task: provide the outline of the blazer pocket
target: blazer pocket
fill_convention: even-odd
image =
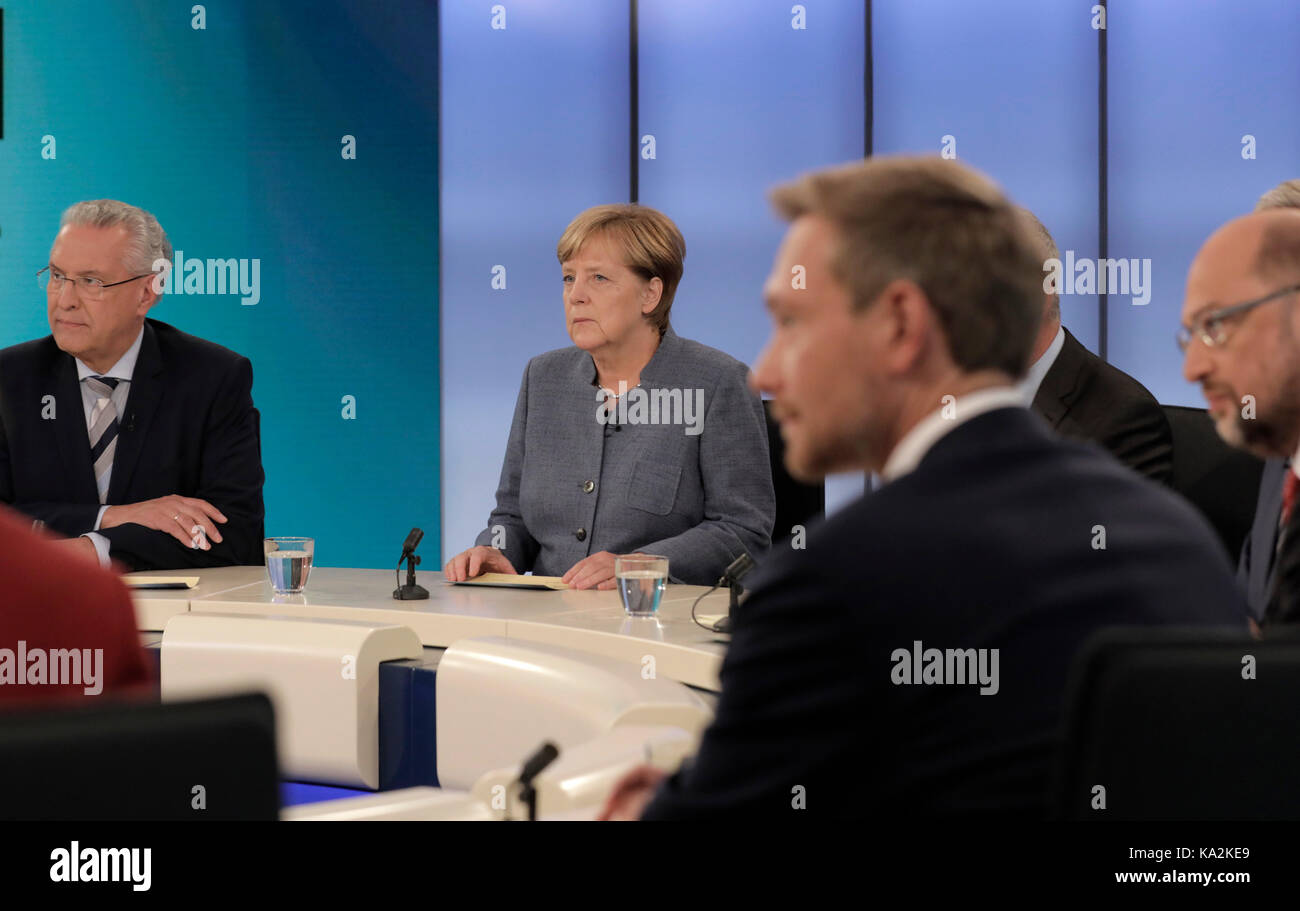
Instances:
[[[668,467],[644,460],[634,463],[626,494],[628,506],[656,515],[666,515],[671,512],[675,502],[681,475],[681,467]]]

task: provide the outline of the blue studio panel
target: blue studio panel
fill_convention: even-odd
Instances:
[[[685,271],[671,313],[678,333],[722,350],[752,366],[770,334],[770,324],[762,303],[762,290],[785,227],[767,202],[768,189],[807,171],[863,157],[865,106],[863,83],[865,37],[864,4],[856,2],[803,4],[805,14],[792,13],[792,4],[775,0],[730,0],[701,4],[687,0],[643,0],[639,5],[639,134],[643,139],[639,164],[640,201],[664,211],[680,226],[686,241]],[[848,477],[828,479],[828,502],[833,506],[862,492],[862,475]],[[646,135],[654,138],[654,158],[647,158]],[[773,537],[790,533],[778,528]]]
[[[628,199],[629,28],[627,3],[596,0],[519,0],[494,13],[492,4],[449,2],[442,7],[442,158],[443,508],[444,559],[470,546],[491,512],[519,384],[527,361],[535,355],[570,344],[563,316],[561,272],[554,251],[563,229],[583,208]]]
[[[111,197],[139,205],[157,215],[177,251],[177,275],[211,275],[209,261],[235,259],[250,291],[183,279],[150,315],[245,354],[254,364],[253,397],[261,415],[267,534],[314,536],[320,565],[391,567],[411,524],[436,531],[438,514],[437,23],[434,3],[374,4],[359,0],[256,0],[207,4],[144,4],[130,0],[5,0],[4,11],[5,118],[0,164],[7,181],[0,205],[0,346],[48,335],[45,303],[33,274],[46,263],[62,209],[80,199]]]
[[[874,153],[941,153],[947,144],[957,158],[993,177],[1015,201],[1033,211],[1047,227],[1063,252],[1096,259],[1098,249],[1097,32],[1091,27],[1091,3],[1032,0],[998,0],[994,3],[972,3],[967,0],[873,0],[874,110]],[[1062,322],[1086,347],[1098,348],[1098,304],[1096,294],[1062,294]]]
[[[704,4],[683,0],[643,0],[639,5],[639,135],[655,137],[655,158],[646,158],[644,140],[639,165],[640,201],[665,211],[681,228],[687,244],[685,271],[671,314],[676,330],[753,365],[768,336],[770,327],[761,292],[785,227],[767,201],[767,190],[804,172],[862,157],[865,109],[863,93],[864,8],[862,3],[809,4],[801,23],[782,0],[728,0]]]
[[[1176,3],[1131,2],[1110,3],[1109,30],[1110,85],[1109,224],[1111,255],[1151,259],[1151,303],[1135,306],[1129,296],[1109,299],[1109,359],[1142,382],[1164,403],[1205,407],[1200,390],[1182,379],[1182,356],[1174,344],[1189,265],[1202,243],[1223,222],[1250,211],[1261,194],[1279,182],[1300,176],[1300,55],[1300,4],[1270,0],[1244,0],[1229,4],[1198,0]]]

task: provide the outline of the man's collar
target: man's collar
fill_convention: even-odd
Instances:
[[[114,365],[109,370],[102,374],[97,373],[79,359],[75,359],[79,381],[94,376],[104,376],[130,381],[133,375],[144,337],[144,327],[142,326],[134,342]]]
[[[954,399],[925,417],[909,430],[892,450],[880,475],[883,482],[889,483],[913,471],[936,443],[959,425],[979,415],[997,409],[1011,407],[1024,408],[1025,404],[1021,390],[1015,386],[999,385],[978,390]]]
[[[1024,400],[1027,406],[1032,403],[1045,377],[1057,359],[1064,345],[1065,337],[1065,331],[1063,325],[1058,325],[1058,329],[1052,341],[1042,356],[1030,366],[1025,377],[1018,385],[1024,395]]]

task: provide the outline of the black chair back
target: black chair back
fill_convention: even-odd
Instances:
[[[280,800],[273,711],[269,699],[261,693],[240,696],[171,703],[111,703],[92,707],[28,710],[0,714],[0,820],[118,821],[153,820],[277,820]]]
[[[1075,664],[1065,706],[1065,735],[1057,767],[1054,801],[1057,816],[1074,820],[1217,820],[1300,819],[1300,775],[1296,775],[1296,757],[1300,755],[1300,719],[1296,694],[1300,692],[1300,636],[1256,641],[1247,635],[1205,630],[1123,628],[1102,631],[1085,646]],[[1093,806],[1104,798],[1104,809]]]

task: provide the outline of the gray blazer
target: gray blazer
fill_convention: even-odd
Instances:
[[[637,551],[668,556],[670,581],[712,585],[731,561],[746,551],[758,559],[769,546],[776,511],[762,402],[746,386],[747,367],[727,354],[678,336],[669,328],[640,377],[640,386],[625,393],[618,409],[601,400],[592,356],[574,346],[533,357],[524,372],[497,493],[497,505],[476,544],[500,547],[517,571],[560,576],[585,556],[605,550],[617,554]]]

